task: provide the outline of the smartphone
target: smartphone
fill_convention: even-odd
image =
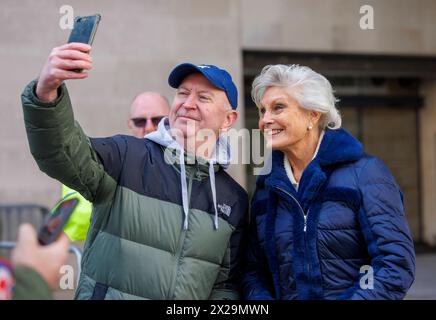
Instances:
[[[97,28],[101,19],[101,15],[99,14],[88,16],[77,16],[74,21],[74,25],[69,37],[68,43],[75,42],[85,43],[91,45],[92,45]],[[78,72],[82,72],[82,69],[75,69],[72,71]]]
[[[42,226],[39,231],[38,236],[38,240],[41,245],[47,245],[57,240],[61,233],[64,227],[68,221],[71,215],[78,204],[79,200],[76,198],[71,198],[61,202],[56,208],[53,213],[49,214],[46,218]]]

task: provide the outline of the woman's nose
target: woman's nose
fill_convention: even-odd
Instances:
[[[264,124],[269,124],[273,123],[274,120],[273,119],[271,116],[271,115],[268,111],[266,112],[262,115],[261,116],[260,121]]]

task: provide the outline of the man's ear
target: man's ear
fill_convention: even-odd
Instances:
[[[127,125],[130,130],[134,129],[133,128],[133,121],[129,119],[127,119]]]
[[[221,127],[221,131],[227,131],[231,129],[236,122],[237,120],[238,115],[237,111],[233,110],[229,111],[227,111],[226,114],[225,118]]]

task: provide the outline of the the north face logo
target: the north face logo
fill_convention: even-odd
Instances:
[[[229,217],[231,213],[231,207],[229,205],[225,204],[218,204],[217,206],[220,212],[226,216]]]

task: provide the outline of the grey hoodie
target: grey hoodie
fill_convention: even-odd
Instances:
[[[172,137],[170,129],[169,120],[166,116],[160,122],[156,131],[146,135],[145,138],[155,142],[164,147],[179,151],[179,159],[178,161],[180,165],[181,174],[180,174],[184,215],[184,230],[188,230],[189,203],[185,164],[185,149]],[[215,229],[218,229],[218,216],[216,196],[215,175],[214,164],[217,164],[225,169],[229,166],[231,159],[230,150],[230,146],[227,139],[222,135],[220,135],[217,140],[215,148],[211,158],[206,160],[209,163],[209,175],[215,213],[214,220],[214,225]]]

